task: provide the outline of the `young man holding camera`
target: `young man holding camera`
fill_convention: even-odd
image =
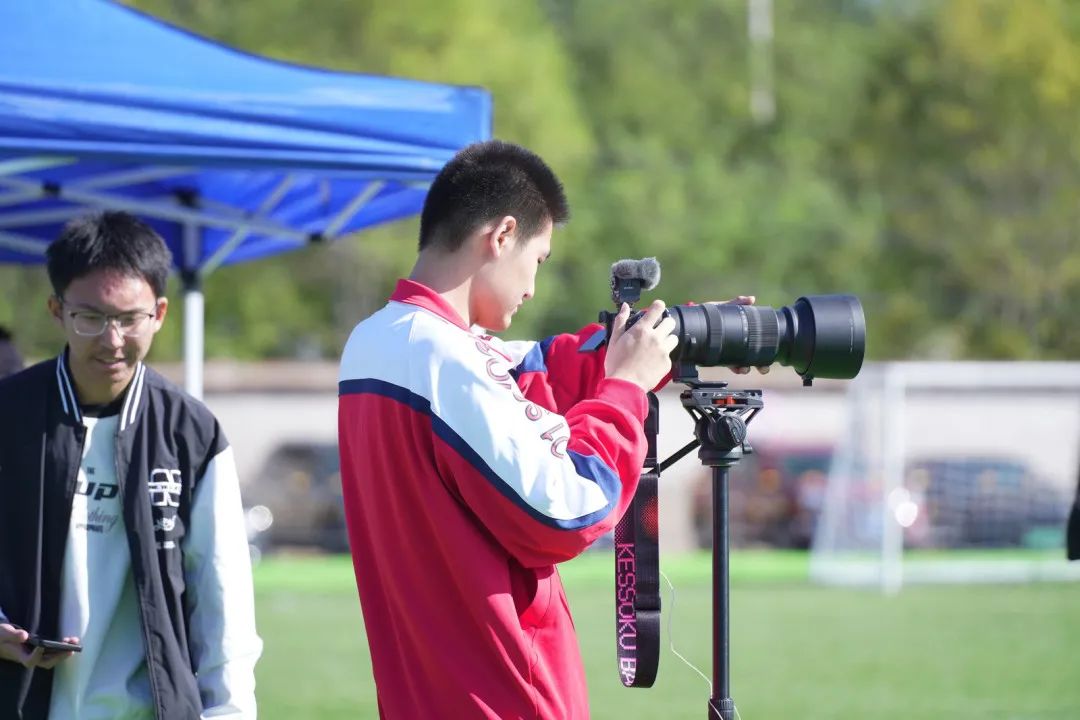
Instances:
[[[664,380],[676,342],[662,302],[653,302],[640,322],[623,331],[630,309],[622,307],[605,352],[576,352],[595,327],[538,343],[504,343],[485,333],[506,330],[515,312],[533,295],[536,271],[550,254],[553,227],[566,221],[569,209],[559,180],[540,158],[521,147],[492,140],[465,148],[443,169],[430,188],[421,219],[419,256],[409,279],[400,281],[387,306],[356,326],[343,353],[340,375],[339,436],[346,517],[382,716],[386,720],[420,718],[587,718],[588,706],[585,677],[570,614],[555,564],[575,557],[614,526],[634,494],[646,448],[642,425],[647,411],[645,392]]]
[[[126,213],[108,212],[71,222],[47,251],[47,267],[54,291],[47,304],[67,342],[60,355],[0,381],[0,717],[57,720],[255,718],[254,666],[262,647],[255,630],[251,573],[233,452],[212,413],[143,363],[166,314],[165,284],[172,260],[164,242],[151,228]]]

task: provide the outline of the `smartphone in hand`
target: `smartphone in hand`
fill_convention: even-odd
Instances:
[[[47,652],[61,652],[65,651],[76,652],[81,652],[83,648],[78,644],[70,643],[59,640],[46,639],[36,635],[31,635],[27,641],[27,644],[33,647],[41,647]]]

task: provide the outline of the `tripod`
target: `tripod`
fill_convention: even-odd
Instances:
[[[712,468],[713,553],[712,558],[712,579],[713,593],[712,612],[713,670],[712,694],[708,702],[708,720],[734,720],[735,705],[730,693],[729,594],[729,507],[728,471],[745,453],[753,451],[746,441],[746,426],[763,407],[761,390],[729,390],[724,382],[700,382],[695,368],[682,367],[674,379],[689,386],[679,395],[683,406],[695,421],[695,440],[683,447],[660,465],[661,471],[700,445],[698,456],[704,466]]]

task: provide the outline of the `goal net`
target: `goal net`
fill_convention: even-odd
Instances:
[[[815,527],[810,563],[811,579],[828,584],[877,585],[893,593],[909,582],[1010,582],[1080,579],[1080,563],[1067,563],[1064,550],[1065,524],[1076,491],[1080,453],[1080,363],[929,363],[869,364],[849,386],[847,426],[833,456],[821,512]]]

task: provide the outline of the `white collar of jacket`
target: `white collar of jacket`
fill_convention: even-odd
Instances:
[[[78,423],[82,423],[82,417],[71,376],[68,359],[69,349],[65,347],[64,351],[57,358],[56,369],[57,383],[64,412]],[[136,366],[132,379],[125,391],[125,397],[120,416],[120,424],[119,428],[121,432],[134,423],[140,408],[146,368],[145,364],[140,361]]]

